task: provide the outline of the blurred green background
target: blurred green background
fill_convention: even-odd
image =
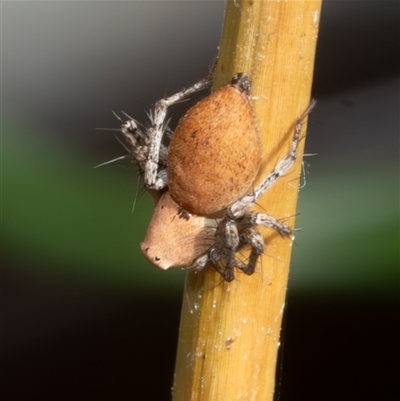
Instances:
[[[206,74],[217,52],[225,4],[219,1],[153,2],[15,2],[2,4],[2,234],[1,307],[3,374],[8,394],[25,394],[23,383],[30,383],[31,391],[44,399],[81,398],[98,392],[97,399],[128,399],[142,391],[140,371],[147,372],[155,363],[167,369],[150,399],[168,399],[184,275],[182,270],[159,272],[146,261],[139,248],[152,212],[151,198],[138,187],[135,169],[127,163],[117,163],[94,169],[96,165],[126,153],[110,132],[94,130],[98,127],[119,127],[110,110],[123,110],[141,121],[147,121],[145,112],[155,100],[191,84]],[[326,305],[322,317],[337,314],[339,325],[342,311],[350,312],[347,321],[354,322],[357,316],[389,316],[383,326],[392,324],[391,313],[398,308],[399,250],[399,129],[398,2],[388,1],[324,2],[313,94],[319,102],[310,119],[306,152],[319,154],[305,159],[305,186],[301,189],[297,225],[303,229],[296,235],[289,287],[289,308],[307,305],[297,313],[315,314],[315,305]],[[39,377],[55,374],[53,386],[41,386]],[[287,387],[302,393],[302,386],[289,375]],[[153,335],[168,341],[155,350]],[[282,400],[293,399],[283,383]],[[177,116],[188,105],[177,106]],[[120,341],[126,348],[112,348]],[[68,393],[61,391],[68,381]]]

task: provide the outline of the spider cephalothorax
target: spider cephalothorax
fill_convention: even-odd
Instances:
[[[229,84],[212,93],[192,107],[180,121],[167,146],[163,144],[163,137],[168,133],[167,108],[193,93],[209,86],[213,80],[211,75],[192,86],[170,97],[158,101],[150,114],[151,126],[141,130],[133,119],[123,122],[121,130],[127,140],[131,150],[131,158],[137,163],[146,187],[157,201],[153,217],[141,247],[143,252],[150,262],[160,268],[183,267],[201,270],[210,260],[226,281],[233,281],[235,268],[249,275],[255,271],[258,258],[264,252],[265,246],[264,240],[257,227],[262,226],[274,229],[283,236],[292,236],[293,229],[271,216],[249,210],[266,190],[294,165],[303,121],[313,106],[313,102],[296,122],[290,151],[256,187],[254,182],[259,172],[261,157],[261,140],[253,108],[249,76],[240,72],[234,76]],[[237,260],[236,253],[246,246],[250,246],[251,251],[247,263]]]

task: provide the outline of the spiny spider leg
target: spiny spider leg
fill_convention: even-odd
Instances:
[[[152,125],[148,130],[148,134],[150,138],[150,145],[147,159],[144,171],[144,181],[147,188],[159,190],[167,185],[167,181],[158,176],[158,172],[160,152],[162,137],[166,129],[165,123],[168,107],[178,102],[191,94],[204,89],[212,83],[213,79],[213,70],[208,76],[190,87],[167,98],[159,100],[155,105],[152,115]]]
[[[300,118],[299,116],[296,122],[294,131],[294,137],[292,143],[291,151],[281,160],[273,171],[256,187],[252,193],[241,198],[228,208],[227,213],[228,216],[235,220],[244,216],[248,209],[253,206],[260,196],[270,187],[294,165],[297,157],[296,153],[300,140],[301,140],[300,135],[302,128],[305,119],[314,107],[316,103],[313,99]],[[274,221],[281,224],[271,217]]]

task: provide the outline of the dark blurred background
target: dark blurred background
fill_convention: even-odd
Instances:
[[[166,94],[171,94],[205,76],[217,53],[225,5],[222,1],[178,1],[124,2],[115,1],[55,2],[1,2],[2,138],[1,382],[0,393],[2,400],[40,399],[45,400],[170,400],[184,275],[181,270],[161,272],[148,264],[138,249],[153,211],[149,196],[139,189],[134,168],[123,162],[93,169],[98,164],[126,153],[111,132],[95,131],[95,127],[119,127],[110,110],[123,110],[143,122],[151,104]],[[398,392],[399,198],[399,1],[341,1],[325,0],[322,11],[313,94],[319,103],[310,120],[306,152],[319,154],[305,162],[305,186],[301,191],[297,226],[304,228],[296,237],[291,274],[278,391],[281,400],[398,400]]]

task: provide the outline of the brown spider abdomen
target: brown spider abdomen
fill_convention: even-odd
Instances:
[[[212,216],[224,210],[239,198],[250,191],[260,167],[261,153],[261,140],[254,114],[250,93],[249,78],[245,75],[239,74],[233,78],[232,83],[214,92],[191,108],[180,121],[171,140],[168,159],[168,185],[173,199],[186,210],[197,215]]]
[[[155,208],[152,219],[148,228],[145,239],[141,245],[142,252],[151,263],[160,268],[165,270],[171,267],[188,267],[192,265],[195,259],[206,253],[209,248],[213,245],[215,234],[217,224],[215,220],[195,215],[191,215],[184,212],[180,206],[175,203],[168,192],[162,195]]]

